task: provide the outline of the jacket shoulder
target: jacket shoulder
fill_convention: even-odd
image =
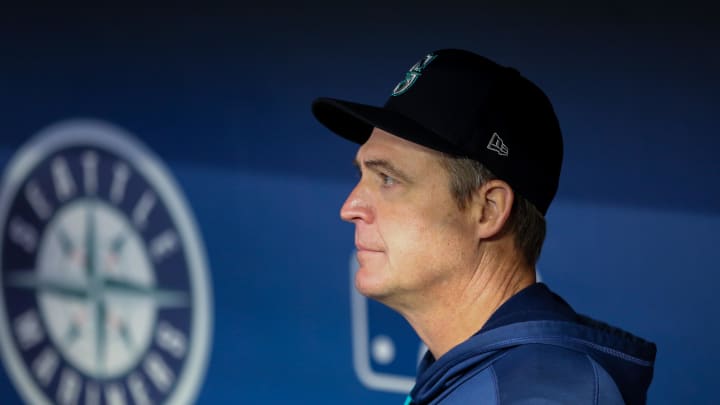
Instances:
[[[544,344],[527,344],[510,349],[487,367],[471,371],[457,381],[440,403],[448,405],[453,404],[495,403],[500,404],[587,404],[607,405],[624,404],[622,397],[615,383],[608,373],[594,360],[587,354],[566,348]]]

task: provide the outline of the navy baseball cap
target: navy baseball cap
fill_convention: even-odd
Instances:
[[[364,144],[375,127],[415,143],[450,155],[477,160],[535,206],[544,216],[557,191],[563,156],[563,142],[557,117],[549,100],[542,90],[514,69],[502,66],[484,57],[468,51],[452,49],[445,49],[429,53],[411,67],[402,80],[396,85],[384,106],[380,107],[329,98],[318,98],[312,104],[312,111],[317,120],[333,132],[358,144]]]

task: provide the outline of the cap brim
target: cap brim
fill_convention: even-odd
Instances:
[[[355,143],[364,144],[369,138],[374,127],[379,128],[394,135],[437,151],[454,154],[461,154],[456,147],[448,142],[436,133],[400,113],[384,108],[330,98],[318,98],[312,104],[312,111],[317,120],[333,132]]]

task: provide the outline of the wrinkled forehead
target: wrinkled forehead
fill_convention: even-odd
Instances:
[[[374,128],[368,140],[358,149],[357,154],[358,161],[361,157],[366,158],[389,158],[394,157],[398,159],[405,159],[409,160],[418,159],[426,159],[431,160],[440,158],[443,154],[437,151],[401,138],[379,128]]]

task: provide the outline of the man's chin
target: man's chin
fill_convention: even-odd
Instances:
[[[380,301],[388,295],[388,290],[387,279],[377,272],[362,266],[362,263],[356,274],[354,282],[356,290],[361,294],[367,297]]]
[[[391,285],[387,279],[375,278],[371,276],[365,277],[359,270],[355,277],[355,288],[361,295],[378,302],[402,314],[404,308],[408,308],[403,303],[403,295],[395,288]]]

